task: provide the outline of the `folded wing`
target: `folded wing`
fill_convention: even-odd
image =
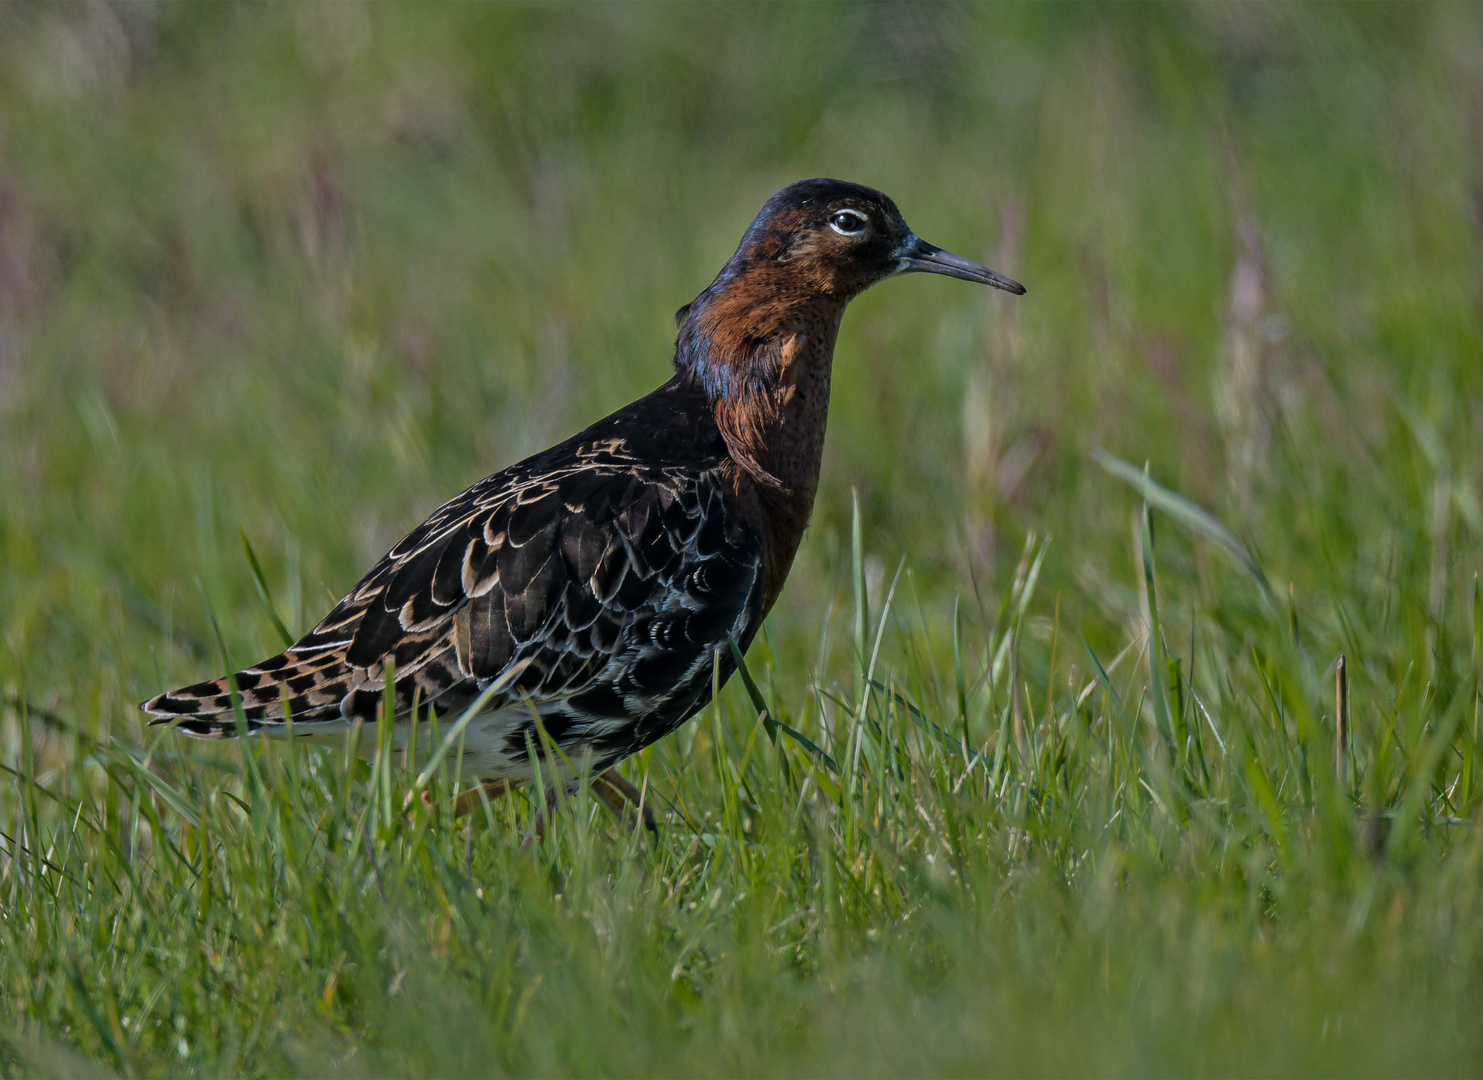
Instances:
[[[398,545],[304,638],[283,652],[232,676],[164,693],[140,706],[152,719],[201,737],[225,737],[238,733],[231,694],[234,683],[249,730],[284,731],[286,713],[302,734],[335,730],[357,718],[372,719],[384,697],[388,665],[394,663],[396,710],[410,712],[415,700],[446,715],[461,708],[513,664],[524,662],[520,674],[492,709],[521,702],[535,707],[558,742],[585,741],[621,753],[648,743],[684,720],[708,693],[715,652],[732,636],[745,646],[761,614],[761,557],[756,534],[729,524],[720,471],[646,467],[619,459],[605,462],[588,459],[562,467],[497,474],[445,505]]]

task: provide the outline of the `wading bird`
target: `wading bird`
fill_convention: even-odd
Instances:
[[[539,764],[547,791],[579,783],[573,765],[585,767],[600,798],[622,816],[622,797],[639,804],[638,793],[613,767],[696,715],[735,668],[731,644],[744,651],[779,595],[810,517],[818,485],[835,342],[848,301],[886,277],[915,272],[942,274],[1021,294],[1023,286],[985,267],[925,243],[909,229],[891,199],[867,186],[813,178],[787,186],[768,200],[713,283],[679,312],[674,376],[662,386],[569,439],[479,482],[441,507],[390,551],[311,632],[279,654],[227,677],[160,694],[140,706],[156,722],[202,738],[233,737],[240,727],[231,693],[235,686],[247,731],[324,738],[376,717],[392,672],[396,743],[405,745],[415,702],[448,718],[485,699],[463,732],[462,767],[493,797],[530,783]],[[563,754],[547,756],[535,720]],[[541,829],[553,806],[536,815]]]

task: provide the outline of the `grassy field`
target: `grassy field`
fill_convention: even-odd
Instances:
[[[208,6],[98,4],[0,7],[0,1072],[12,1074],[1468,1074],[1483,1072],[1483,613],[1483,9],[1476,6]],[[820,502],[787,591],[748,658],[756,692],[734,679],[711,709],[624,767],[662,811],[653,841],[579,796],[542,846],[520,852],[530,807],[517,797],[453,822],[450,779],[404,815],[405,763],[269,744],[200,745],[141,725],[134,702],[278,650],[274,617],[301,633],[400,535],[461,488],[656,386],[669,374],[674,310],[707,285],[768,193],[810,174],[852,178],[887,190],[922,236],[1026,282],[1020,300],[924,276],[885,284],[857,302],[844,322]],[[826,761],[758,719],[761,707],[824,748]]]

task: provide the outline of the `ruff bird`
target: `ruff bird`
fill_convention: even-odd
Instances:
[[[395,745],[405,745],[414,703],[448,718],[485,699],[463,732],[462,766],[492,797],[530,783],[538,766],[547,790],[579,783],[571,765],[584,763],[598,796],[621,815],[620,796],[639,804],[638,794],[613,766],[681,726],[709,702],[715,677],[723,684],[736,669],[731,644],[744,651],[780,594],[811,515],[818,486],[836,337],[848,301],[887,277],[916,272],[942,274],[1022,295],[1019,283],[921,240],[909,229],[891,198],[868,187],[826,178],[788,185],[768,200],[715,280],[679,313],[672,379],[565,441],[474,484],[438,509],[380,560],[316,627],[285,651],[232,675],[159,694],[140,706],[151,720],[204,739],[238,735],[237,694],[246,731],[324,739],[377,716],[391,672]],[[548,757],[535,724],[563,753]]]

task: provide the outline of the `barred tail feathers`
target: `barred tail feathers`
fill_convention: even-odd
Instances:
[[[288,651],[232,675],[161,693],[138,706],[149,716],[149,725],[171,724],[180,732],[200,738],[231,738],[239,734],[238,717],[232,701],[232,687],[235,683],[248,733],[288,734],[284,707],[298,734],[325,733],[358,717],[372,721],[385,693],[385,666],[381,661],[369,666],[346,666],[342,649],[324,649],[306,655]],[[411,710],[414,694],[429,705],[449,682],[434,672],[453,659],[451,643],[405,672],[396,672],[396,714]]]

